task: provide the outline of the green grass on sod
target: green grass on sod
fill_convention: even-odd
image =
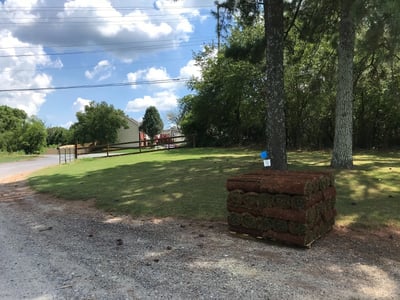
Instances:
[[[169,216],[193,219],[216,220],[226,220],[226,196],[225,184],[228,177],[240,174],[248,171],[262,168],[262,162],[257,151],[241,149],[196,148],[116,157],[79,160],[72,164],[54,167],[37,172],[30,179],[31,185],[38,191],[52,194],[59,197],[72,200],[95,199],[98,207],[108,211],[130,214],[135,217],[144,216],[165,217]],[[338,211],[337,224],[348,226],[357,226],[373,228],[390,225],[400,228],[400,187],[398,183],[400,172],[400,153],[375,153],[369,152],[354,154],[355,169],[336,172],[337,202],[336,206]],[[326,170],[329,166],[330,152],[289,152],[290,169]]]
[[[345,226],[369,228],[375,228],[383,226],[392,226],[400,228],[400,152],[377,152],[370,151],[366,152],[359,152],[354,154],[354,168],[351,170],[341,170],[335,172],[337,196],[336,208],[338,212],[337,220],[337,224]],[[326,169],[330,162],[331,154],[327,152],[289,152],[289,158],[292,169]]]

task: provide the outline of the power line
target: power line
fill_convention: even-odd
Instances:
[[[86,64],[82,65],[77,65],[67,66],[63,65],[61,69],[64,71],[69,70],[90,70],[97,66],[97,64]],[[145,60],[141,59],[140,61],[135,62],[135,66],[146,66],[150,64],[155,65],[153,64],[158,64],[162,62],[164,63],[166,61],[163,59],[159,59]],[[31,71],[32,69],[13,68],[15,69],[11,69],[3,70],[2,73],[11,73],[15,74],[20,72]],[[35,71],[42,71],[58,69],[58,67],[44,67],[36,66]],[[181,58],[174,58],[172,59],[168,59],[169,62],[185,62],[187,61]],[[114,67],[124,66],[127,64],[125,63],[117,63],[113,62],[112,65]]]
[[[45,17],[42,19],[37,19],[33,17],[14,17],[9,21],[4,21],[0,22],[0,25],[27,25],[32,23],[35,25],[42,25],[69,24],[101,24],[107,22],[106,24],[117,25],[127,25],[131,24],[135,22],[142,22],[149,21],[149,19],[159,21],[170,23],[179,23],[179,16],[171,16],[159,15],[149,14],[151,15],[137,16],[129,16],[125,15],[119,16],[70,16],[66,18],[52,17]],[[193,19],[197,18],[197,16],[186,16],[185,19]],[[28,23],[27,21],[33,21]]]
[[[83,48],[109,46],[127,45],[132,44],[141,44],[150,43],[154,44],[155,42],[160,43],[164,43],[173,42],[177,41],[174,39],[161,39],[154,41],[150,41],[136,40],[133,42],[123,42],[115,43],[117,42],[103,43],[99,43],[90,45],[74,44],[64,44],[61,46],[58,44],[50,44],[44,45],[44,47],[51,48]],[[35,45],[37,46],[20,46],[4,47],[0,47],[0,50],[15,49],[36,49],[40,46]],[[207,40],[213,38],[213,36],[204,36],[200,38],[191,38],[190,40],[191,42],[202,41]]]
[[[178,41],[171,40],[167,42],[170,44],[158,44],[129,47],[110,48],[106,48],[103,50],[88,50],[76,51],[66,52],[56,53],[58,52],[50,53],[43,53],[31,54],[33,53],[25,54],[12,54],[0,55],[0,58],[21,57],[26,57],[49,56],[59,56],[74,55],[87,54],[100,53],[116,51],[139,50],[165,49],[173,47]],[[198,46],[202,45],[197,42],[191,43],[185,43],[183,47]]]
[[[162,21],[177,21],[183,15],[187,18],[191,19],[200,17],[198,15],[185,12],[186,8],[178,8],[168,9],[168,15],[152,8],[120,8],[116,7],[104,8],[88,8],[82,7],[76,8],[72,8],[72,11],[78,13],[83,12],[87,13],[96,12],[119,12],[127,10],[131,12],[146,11],[145,13],[137,15],[126,14],[116,15],[103,15],[105,16],[97,15],[74,15],[60,16],[53,14],[55,13],[66,12],[64,7],[59,8],[51,9],[30,8],[24,9],[19,8],[11,9],[0,9],[0,12],[4,12],[7,17],[8,13],[11,20],[0,22],[3,25],[21,25],[28,24],[23,21],[33,21],[37,24],[46,24],[51,23],[53,24],[57,21],[72,23],[89,23],[85,21],[72,21],[82,19],[91,21],[92,20],[111,20],[115,19],[114,23],[121,23],[118,19],[123,21],[132,20],[138,21],[143,20],[147,21],[149,17],[157,19],[162,19]],[[210,6],[192,6],[191,8],[213,8]],[[15,22],[19,20],[22,22]]]
[[[180,43],[185,47],[196,46],[200,46],[202,41],[203,43],[212,37],[208,38],[204,37],[200,39],[193,39],[189,42],[182,41],[170,39],[166,40],[150,41],[138,41],[126,43],[121,43],[118,45],[126,45],[133,44],[136,46],[116,47],[112,47],[108,48],[107,46],[112,45],[116,45],[111,43],[81,46],[76,45],[72,46],[67,45],[62,47],[61,45],[55,46],[47,45],[44,47],[51,48],[75,48],[106,47],[102,50],[98,49],[77,51],[63,52],[41,53],[33,54],[35,53],[8,54],[0,55],[0,58],[13,57],[20,57],[43,56],[53,56],[74,55],[81,54],[98,53],[114,51],[129,50],[144,50],[161,49],[170,48],[171,44]],[[0,48],[0,50],[15,49],[25,49],[28,51],[31,49],[37,49],[39,46],[34,46],[30,47],[12,47]]]
[[[93,88],[116,87],[128,86],[147,85],[157,84],[180,83],[184,83],[190,80],[187,78],[174,78],[172,79],[144,81],[129,82],[113,83],[102,84],[82,85],[60,86],[56,87],[34,88],[22,88],[4,89],[0,89],[0,92],[23,92],[40,91],[63,90],[72,89]]]
[[[69,7],[70,9],[77,10],[87,11],[96,10],[94,11],[100,10],[104,10],[106,11],[111,10],[115,10],[119,11],[128,10],[130,11],[135,10],[150,10],[154,11],[155,10],[153,6],[95,6],[89,7]],[[8,12],[12,11],[17,12],[24,11],[31,12],[32,10],[37,11],[56,11],[63,10],[67,7],[61,6],[56,6],[34,7],[34,8],[27,6],[19,6],[17,7],[3,7],[3,11],[4,10]],[[201,9],[212,8],[214,5],[203,5],[197,4],[189,7],[177,7],[173,5],[163,5],[163,7],[169,10],[173,9],[174,10],[182,10],[191,8],[192,9]]]
[[[156,43],[149,41],[137,41],[119,45],[126,45],[136,43],[135,47],[115,47],[115,43],[92,45],[77,46],[71,45],[44,45],[44,47],[51,48],[65,48],[72,47],[88,49],[90,47],[98,47],[112,45],[113,47],[103,49],[83,50],[79,51],[63,52],[43,53],[35,54],[31,53],[11,54],[6,54],[0,55],[0,58],[17,57],[55,56],[72,55],[95,53],[100,53],[114,51],[144,50],[159,49],[167,49],[177,44],[183,44],[185,47],[202,45],[191,38],[190,44],[181,40],[174,40],[169,40],[156,41]],[[7,12],[11,11],[20,12],[25,10],[35,12],[40,11],[66,9],[62,6],[49,6],[44,8],[18,7],[9,9],[11,8],[4,6],[0,11]],[[154,7],[139,8],[141,7],[130,7],[124,6],[122,7],[105,7],[73,8],[75,9],[84,11],[97,10],[132,10],[149,9],[154,10]],[[67,22],[64,24],[74,24],[91,23],[90,19],[125,18],[134,19],[138,16],[128,16],[92,17],[68,17],[71,18],[85,18],[86,22],[75,22],[69,21],[66,17]],[[127,20],[123,20],[120,22],[106,22],[105,25],[112,25],[117,24],[121,25],[125,24],[132,24]],[[2,47],[0,50],[5,49],[35,49],[38,47]],[[209,8],[209,5],[194,5],[189,8]],[[44,24],[47,26],[52,23],[47,19],[47,21],[41,21],[39,18],[39,24]],[[9,23],[4,22],[0,22],[0,24],[12,24],[16,26],[27,23],[17,23],[13,22]],[[14,16],[11,20],[24,20],[29,18]],[[199,42],[206,43],[209,39],[207,38],[201,39],[203,40],[198,39]],[[188,9],[172,6],[163,6],[179,9]],[[165,16],[159,15],[159,16],[164,18],[163,21],[166,21]],[[151,13],[149,17],[155,17]],[[178,17],[177,17],[172,20],[178,20]],[[34,24],[38,24],[36,19]],[[195,18],[199,16],[191,16]],[[149,42],[149,46],[145,44]],[[163,44],[164,41],[167,44]],[[188,16],[185,17],[187,20]]]
[[[147,12],[143,15],[134,15],[126,14],[119,16],[78,16],[74,15],[66,16],[63,18],[53,14],[57,12],[65,12],[67,8],[62,6],[35,7],[17,7],[13,8],[7,7],[3,7],[2,12],[13,15],[9,22],[0,22],[1,25],[21,25],[28,24],[23,20],[33,20],[35,25],[42,24],[54,23],[59,20],[66,21],[79,24],[84,23],[94,22],[89,20],[105,20],[119,19],[123,20],[114,22],[120,24],[128,19],[131,20],[147,20],[148,17],[162,19],[164,22],[169,20],[173,21],[177,20],[181,15],[185,15],[185,18],[197,18],[197,15],[191,15],[184,11],[187,9],[212,9],[214,6],[206,5],[194,5],[190,7],[180,7],[164,5],[163,8],[165,8],[172,14],[168,15],[164,14],[159,10],[155,10],[153,6],[145,7],[70,7],[71,11],[76,12],[83,12],[87,13],[94,12],[119,12],[128,11],[132,12],[143,11]],[[82,19],[88,20],[90,22],[82,21],[70,21],[73,20],[79,20]],[[15,22],[19,20],[23,22]]]

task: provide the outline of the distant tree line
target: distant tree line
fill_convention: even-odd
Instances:
[[[118,130],[122,128],[128,128],[127,117],[122,110],[117,109],[103,101],[99,103],[93,102],[84,107],[84,111],[76,113],[77,121],[69,129],[59,126],[46,128],[43,122],[35,117],[28,117],[26,113],[22,110],[5,106],[0,106],[0,151],[10,152],[23,151],[28,154],[37,153],[41,152],[46,146],[57,146],[69,144],[81,144],[88,143],[102,145],[115,143],[118,137]],[[151,140],[163,130],[163,123],[156,107],[150,106],[146,111],[143,121],[140,129],[150,136]]]

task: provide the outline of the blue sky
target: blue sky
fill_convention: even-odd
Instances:
[[[190,92],[185,88],[185,81],[193,76],[199,76],[199,70],[193,60],[193,54],[201,51],[205,44],[216,42],[216,22],[209,12],[215,9],[214,0],[155,0],[0,0],[0,104],[22,109],[30,115],[35,115],[45,122],[46,126],[68,126],[76,121],[75,114],[91,101],[105,101],[124,111],[129,116],[140,121],[147,107],[153,105],[157,107],[164,121],[166,129],[170,126],[166,118],[166,113],[177,111],[177,100]],[[129,83],[133,85],[89,88],[56,89],[60,87]]]

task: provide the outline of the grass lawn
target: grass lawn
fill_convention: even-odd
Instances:
[[[38,155],[26,155],[22,153],[14,153],[0,152],[0,163],[13,162],[33,159],[38,157]]]
[[[172,151],[156,152],[125,156],[79,160],[71,164],[57,166],[36,172],[30,179],[30,183],[36,190],[67,199],[96,199],[97,206],[102,209],[119,213],[130,214],[135,217],[146,216],[164,217],[169,216],[195,219],[226,220],[226,196],[225,183],[228,177],[263,167],[258,151],[236,149],[195,148],[197,149],[177,149]],[[396,152],[389,153],[367,152],[365,153],[356,153],[354,157],[355,169],[336,172],[337,202],[336,206],[338,211],[337,224],[347,226],[376,227],[389,225],[400,228],[400,187],[398,183],[400,176],[400,154]],[[330,156],[329,152],[289,152],[289,169],[328,170]]]

